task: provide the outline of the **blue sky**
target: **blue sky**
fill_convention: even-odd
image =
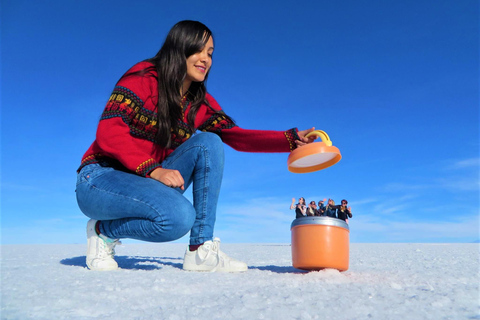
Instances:
[[[242,128],[282,130],[297,127],[302,130],[313,126],[326,131],[344,158],[333,167],[310,174],[292,174],[287,169],[287,154],[257,154],[236,152],[226,145],[226,166],[217,219],[216,234],[223,242],[290,243],[290,222],[295,216],[289,207],[292,197],[318,201],[323,198],[348,199],[354,216],[350,221],[351,242],[470,242],[479,240],[479,6],[477,1],[437,0],[415,1],[244,1],[240,2],[212,1],[61,1],[2,0],[1,6],[1,243],[85,243],[86,218],[77,207],[75,197],[76,170],[83,154],[94,139],[98,119],[116,81],[132,64],[155,55],[172,25],[183,19],[200,20],[213,30],[215,41],[214,62],[206,88]]]

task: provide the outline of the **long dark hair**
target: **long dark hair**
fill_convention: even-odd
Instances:
[[[177,122],[181,117],[182,113],[180,92],[186,75],[186,58],[204,48],[208,40],[212,35],[211,30],[203,24],[197,21],[184,20],[175,24],[169,32],[163,45],[156,55],[152,58],[147,60],[155,66],[158,76],[158,99],[157,110],[158,118],[157,123],[158,129],[156,142],[163,147],[170,147],[171,143],[171,130],[177,129]],[[208,76],[208,72],[203,82],[192,82],[189,91],[188,99],[193,102],[187,119],[189,126],[193,129],[196,114],[201,104],[205,102],[206,89],[205,84]]]

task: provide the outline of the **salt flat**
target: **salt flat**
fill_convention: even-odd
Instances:
[[[292,268],[290,244],[222,244],[222,251],[249,264],[249,272],[238,274],[194,273],[181,270],[185,245],[176,243],[146,244],[129,244],[117,247],[117,260],[121,269],[111,272],[94,272],[85,268],[85,245],[1,245],[1,319],[403,319],[480,319],[479,274],[479,244],[350,244],[350,269],[343,273],[330,269],[308,272]]]

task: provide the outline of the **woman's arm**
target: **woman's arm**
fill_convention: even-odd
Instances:
[[[284,131],[242,129],[232,122],[229,117],[225,115],[220,106],[211,95],[207,94],[206,98],[211,108],[205,107],[204,111],[197,113],[198,123],[196,122],[199,130],[217,133],[221,137],[223,141],[237,151],[252,152],[289,152],[301,145],[312,142],[316,137],[305,138],[306,134],[314,130],[313,128],[307,130],[299,131],[295,128]]]
[[[290,211],[291,210],[295,209],[295,198],[292,198],[292,202],[290,207]]]

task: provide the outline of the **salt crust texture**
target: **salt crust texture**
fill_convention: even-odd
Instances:
[[[222,249],[230,255],[247,263],[250,270],[241,274],[227,274],[186,272],[181,269],[185,245],[176,243],[154,244],[126,244],[117,248],[117,260],[121,269],[109,272],[95,272],[87,269],[85,263],[85,245],[1,245],[1,319],[227,319],[480,319],[479,286],[479,244],[350,244],[350,269],[345,272],[329,269],[311,272],[300,271],[292,267],[290,246],[283,244],[222,244]]]

